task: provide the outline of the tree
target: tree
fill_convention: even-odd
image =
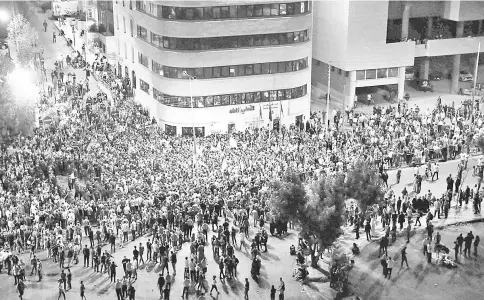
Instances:
[[[13,62],[9,56],[5,55],[0,55],[0,77],[2,77],[2,81],[5,81],[4,77],[14,69],[14,65]]]
[[[314,185],[305,187],[296,173],[290,171],[285,176],[283,180],[272,183],[272,203],[274,208],[281,218],[294,221],[300,228],[300,234],[306,241],[308,245],[308,250],[311,257],[311,266],[316,267],[322,252],[333,244],[342,233],[341,227],[343,223],[344,195],[344,177],[340,175],[330,176],[324,176],[317,182]]]
[[[383,189],[383,183],[380,177],[378,170],[372,166],[369,162],[360,160],[353,165],[351,169],[347,173],[346,179],[344,183],[346,194],[348,198],[353,198],[357,200],[359,204],[360,212],[366,213],[368,207],[382,202],[385,192]]]
[[[34,50],[38,39],[38,33],[34,28],[22,14],[17,14],[11,20],[7,27],[7,31],[8,35],[7,40],[10,45],[15,45],[17,54],[17,61],[22,65],[29,65],[32,61],[35,54]]]

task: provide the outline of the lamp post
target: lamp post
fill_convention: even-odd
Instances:
[[[329,109],[330,97],[330,93],[331,75],[331,61],[329,61],[328,66],[328,80],[326,106],[326,132],[328,132],[329,128],[330,113]]]
[[[475,69],[473,86],[472,99],[472,107],[474,103],[474,99],[476,92],[477,81],[479,64],[480,55],[481,43],[479,40],[478,45],[478,47],[476,59]]]
[[[192,85],[192,80],[194,80],[197,78],[194,76],[189,75],[186,71],[183,71],[183,75],[189,79],[189,84],[190,102],[191,106],[192,122],[192,134],[194,146],[193,150],[194,152],[194,162],[195,164],[196,150],[196,138],[194,122],[194,109],[193,111],[194,106],[193,102]]]

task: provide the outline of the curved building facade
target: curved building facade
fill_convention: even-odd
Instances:
[[[118,1],[114,3],[115,30],[118,46],[118,53],[122,60],[119,64],[119,71],[129,75],[135,86],[135,99],[148,108],[150,112],[170,134],[191,134],[194,125],[197,135],[202,135],[233,130],[242,130],[253,127],[288,125],[309,117],[311,88],[312,16],[311,1],[290,2],[282,0],[262,1],[246,0],[202,1]]]

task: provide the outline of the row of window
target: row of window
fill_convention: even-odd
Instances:
[[[308,30],[304,30],[295,32],[268,34],[254,35],[232,36],[201,38],[187,38],[165,37],[151,32],[150,37],[151,44],[159,48],[163,48],[175,50],[199,50],[222,49],[249,47],[277,45],[281,45],[305,42],[309,40],[308,34]],[[138,37],[143,40],[147,41],[147,30],[143,27],[138,25]]]
[[[184,20],[202,20],[225,19],[248,18],[273,17],[280,16],[304,14],[309,12],[309,1],[303,1],[301,2],[264,4],[252,5],[217,6],[215,7],[182,7],[162,6],[161,13],[161,18],[165,19]],[[155,16],[160,18],[159,7]]]
[[[257,92],[239,93],[233,94],[197,97],[193,97],[193,107],[198,108],[231,105],[245,104],[294,99],[302,97],[307,94],[307,85],[288,89],[264,91],[262,92]],[[155,88],[153,86],[153,98],[163,104],[169,106],[186,108],[190,108],[192,105],[192,99],[189,97],[180,97],[164,94]],[[140,78],[141,87],[144,82]]]
[[[149,90],[150,88],[149,84],[141,79],[140,80],[140,89],[149,94]]]
[[[298,71],[307,68],[307,57],[301,60],[278,62],[273,62],[250,64],[230,66],[202,67],[204,68],[181,68],[166,66],[164,66],[153,60],[152,61],[152,71],[160,76],[169,78],[188,79],[183,73],[185,71],[191,76],[195,76],[199,79],[205,79],[229,77],[248,76],[252,75],[269,74],[281,73]]]
[[[359,80],[378,79],[389,78],[398,77],[398,68],[384,68],[380,69],[376,69],[360,70],[356,71],[356,79]]]

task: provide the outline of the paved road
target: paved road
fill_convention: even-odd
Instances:
[[[484,264],[483,255],[484,248],[481,243],[478,249],[479,256],[469,258],[459,255],[459,263],[457,269],[449,269],[443,266],[436,265],[434,258],[432,264],[428,264],[422,252],[422,242],[425,236],[421,234],[416,234],[407,245],[408,260],[410,268],[400,267],[400,251],[406,243],[402,238],[388,248],[388,254],[396,260],[391,280],[385,279],[382,274],[382,269],[378,256],[378,247],[375,243],[363,249],[361,256],[355,259],[355,265],[350,278],[353,287],[363,299],[380,300],[411,300],[415,299],[430,300],[453,299],[467,300],[482,299],[484,288],[482,281]],[[484,229],[484,223],[476,223],[462,226],[451,226],[439,231],[442,236],[442,244],[452,249],[456,237],[461,233],[465,236],[469,231],[482,236]],[[453,249],[450,256],[454,258]]]

